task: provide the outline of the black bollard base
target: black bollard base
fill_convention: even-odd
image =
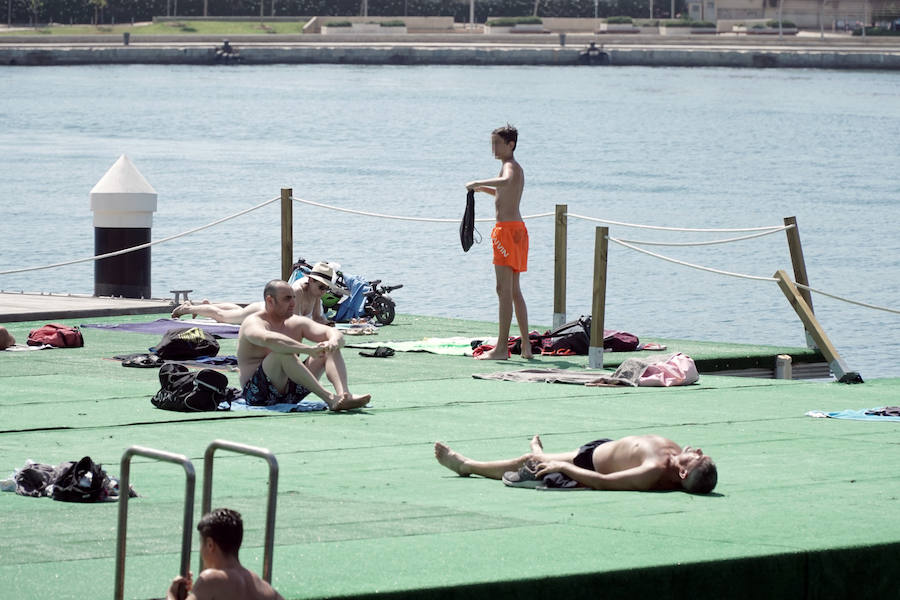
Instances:
[[[94,296],[119,296],[131,298],[151,298],[151,248],[143,249],[112,257],[95,261],[94,274]],[[124,249],[150,242],[151,228],[111,228],[95,227],[95,254],[99,255]]]

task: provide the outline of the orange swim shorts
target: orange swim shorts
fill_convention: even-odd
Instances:
[[[514,272],[523,272],[527,270],[527,261],[529,242],[527,230],[523,221],[510,221],[506,222],[497,222],[491,233],[491,237],[493,249],[493,265],[509,266]]]

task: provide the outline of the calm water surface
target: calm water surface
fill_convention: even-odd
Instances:
[[[129,66],[0,69],[0,270],[57,262],[94,254],[89,191],[121,154],[126,153],[160,194],[152,238],[174,234],[278,196],[280,187],[292,187],[296,196],[343,207],[407,216],[460,218],[467,180],[495,175],[499,165],[490,153],[489,130],[508,121],[521,129],[517,156],[527,173],[523,214],[544,213],[565,202],[571,212],[627,222],[686,227],[736,227],[778,225],[785,216],[797,216],[812,286],[858,300],[899,309],[900,249],[897,168],[900,145],[900,74],[826,71],[633,68],[276,66],[228,68]],[[295,256],[341,261],[345,271],[406,285],[394,294],[400,312],[495,320],[496,308],[489,243],[461,252],[456,224],[415,223],[358,217],[300,205],[295,207]],[[606,324],[647,337],[669,337],[802,346],[802,327],[775,283],[743,280],[688,269],[612,245]],[[196,297],[240,301],[256,300],[265,281],[280,274],[278,206],[272,205],[234,221],[153,249],[153,293],[165,297],[172,288],[192,288]],[[868,378],[900,375],[900,317],[814,296],[815,313],[850,366]],[[662,254],[728,271],[764,276],[791,265],[783,233],[735,244],[651,249]],[[545,327],[552,319],[553,219],[528,220],[532,246],[523,286],[532,322]],[[568,314],[589,314],[595,222],[569,220]],[[0,289],[92,293],[94,268],[88,264],[0,277]],[[718,239],[739,234],[663,233],[612,226],[613,237],[677,242]],[[491,199],[482,196],[477,216],[492,217]]]

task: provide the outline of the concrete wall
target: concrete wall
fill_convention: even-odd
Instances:
[[[239,50],[243,64],[384,64],[407,65],[442,64],[465,65],[578,65],[581,47],[557,46],[515,47],[473,46],[469,47],[365,46],[288,46],[268,45],[247,47]],[[828,49],[800,48],[789,50],[673,48],[648,46],[606,49],[612,66],[672,66],[830,68],[900,70],[900,51],[871,50],[837,51]],[[12,46],[0,46],[0,65],[158,64],[215,64],[215,51],[211,48],[179,47],[56,47],[41,49]]]

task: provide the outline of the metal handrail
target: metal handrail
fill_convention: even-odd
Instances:
[[[271,583],[277,496],[278,475],[279,471],[277,461],[273,453],[266,449],[223,440],[214,440],[207,448],[204,455],[204,467],[202,501],[202,514],[207,514],[211,509],[213,466],[214,453],[218,449],[228,450],[237,453],[255,456],[265,459],[269,466],[269,488],[266,519],[262,576],[266,582]],[[203,571],[203,560],[201,554],[198,573]]]
[[[137,455],[182,465],[185,471],[186,479],[180,571],[181,576],[187,577],[189,573],[195,490],[195,471],[192,463],[186,456],[139,446],[131,446],[122,454],[120,469],[119,505],[114,596],[115,600],[122,600],[124,595],[124,578],[127,526],[127,511],[130,487],[130,464],[132,456]]]

